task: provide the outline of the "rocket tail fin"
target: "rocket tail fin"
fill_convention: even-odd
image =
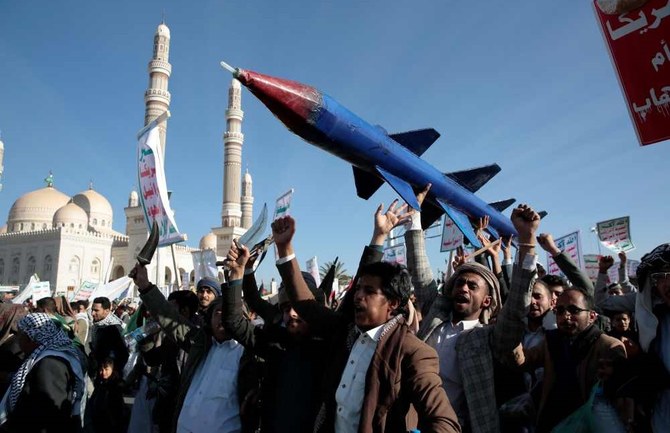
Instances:
[[[409,206],[417,210],[421,209],[416,197],[413,189],[410,184],[378,166],[374,166],[380,175],[400,196]]]
[[[438,199],[436,200],[444,210],[447,215],[451,218],[467,240],[476,248],[481,248],[482,246],[480,241],[479,241],[467,215],[452,207],[442,200]]]
[[[426,230],[428,228],[444,214],[444,210],[441,206],[437,206],[425,200],[422,206],[421,213],[421,225],[423,230]]]
[[[388,136],[401,145],[411,151],[418,156],[422,155],[440,136],[439,132],[432,128],[423,129],[404,132],[400,133],[390,134]]]
[[[505,210],[510,206],[516,202],[516,200],[517,199],[511,198],[510,199],[498,201],[490,203],[488,204],[499,212],[503,212]]]
[[[384,180],[376,175],[367,171],[361,169],[355,166],[352,166],[353,170],[355,183],[358,197],[368,200],[383,184]]]
[[[468,190],[473,193],[477,191],[497,174],[501,171],[501,167],[496,164],[489,165],[450,173],[445,173],[445,175],[455,181]]]

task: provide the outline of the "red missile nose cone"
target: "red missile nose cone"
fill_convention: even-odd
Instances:
[[[291,130],[297,133],[305,126],[305,122],[312,120],[317,113],[322,104],[321,93],[313,87],[297,82],[270,76],[247,70],[239,70],[235,77],[248,89],[276,116]]]

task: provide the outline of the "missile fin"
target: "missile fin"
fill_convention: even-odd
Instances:
[[[538,212],[538,213],[541,219],[545,218],[548,214],[549,213],[545,211],[542,211]]]
[[[452,207],[442,200],[438,199],[437,201],[447,214],[451,218],[467,240],[476,248],[481,248],[482,246],[480,241],[479,241],[467,215]]]
[[[502,170],[497,164],[492,164],[465,170],[449,173],[445,173],[445,175],[458,183],[465,188],[474,193],[478,190],[498,173]]]
[[[516,202],[516,199],[512,198],[510,198],[510,199],[498,201],[490,203],[488,204],[495,209],[500,212],[502,212],[508,208],[510,206]]]
[[[388,136],[418,156],[420,156],[440,137],[440,133],[431,127],[426,129],[422,129],[392,134]]]
[[[499,233],[492,227],[487,227],[486,230],[492,237],[495,241],[495,239],[499,239],[500,237]]]
[[[355,166],[352,165],[357,193],[359,197],[367,200],[384,184],[384,180],[372,173],[363,170]]]
[[[421,216],[421,225],[423,230],[426,230],[428,228],[444,214],[444,211],[441,206],[436,206],[426,200],[422,203]]]
[[[388,172],[379,166],[375,166],[376,169],[382,177],[400,196],[409,206],[417,210],[421,209],[414,192],[410,184],[396,176]]]

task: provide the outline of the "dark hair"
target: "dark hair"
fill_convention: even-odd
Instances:
[[[536,279],[534,283],[534,287],[536,285],[541,287],[546,291],[550,298],[552,294],[552,292],[550,286],[544,281],[541,279]]]
[[[568,286],[566,280],[559,276],[550,274],[548,274],[539,279],[543,282],[551,289],[554,287],[558,286],[562,286],[563,288],[567,288]]]
[[[171,293],[168,297],[168,301],[174,300],[177,304],[179,309],[188,308],[190,313],[190,317],[192,317],[198,309],[199,302],[196,294],[189,290],[180,290]]]
[[[412,288],[411,277],[406,267],[401,265],[384,262],[376,262],[364,266],[359,271],[359,277],[366,276],[379,277],[381,280],[381,288],[382,292],[387,299],[392,300],[398,300],[400,309],[408,303],[410,292]]]
[[[581,287],[575,286],[569,286],[571,287],[566,287],[563,293],[564,294],[571,291],[575,291],[581,293],[584,299],[584,302],[587,309],[593,311],[595,308],[595,304],[594,297],[585,289]]]
[[[106,297],[98,297],[93,300],[93,304],[100,304],[103,309],[107,310],[111,309],[111,304],[110,300]]]
[[[56,312],[56,303],[54,298],[50,297],[40,298],[36,303],[36,307],[42,309],[46,312],[53,314],[57,313]]]

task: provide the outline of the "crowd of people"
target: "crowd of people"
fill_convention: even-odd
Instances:
[[[146,268],[138,264],[130,273],[139,291],[141,303],[115,306],[106,297],[70,303],[63,297],[40,299],[29,312],[23,305],[0,303],[0,432],[230,432],[403,433],[416,430],[424,432],[669,432],[670,422],[670,244],[663,244],[643,256],[635,277],[626,274],[626,254],[620,253],[619,282],[609,284],[607,274],[614,261],[610,256],[601,257],[596,284],[555,243],[551,235],[540,231],[541,216],[526,204],[513,209],[511,221],[519,235],[514,239],[495,240],[487,235],[487,219],[476,222],[478,238],[487,249],[472,258],[459,250],[451,272],[440,282],[432,275],[419,213],[395,202],[385,210],[381,205],[374,214],[374,230],[349,289],[335,306],[310,274],[300,270],[293,241],[298,224],[288,215],[271,224],[281,282],[277,303],[261,297],[254,274],[259,256],[235,241],[226,258],[226,283],[206,277],[198,282],[195,293],[187,290],[172,292],[167,299],[148,278]],[[383,245],[393,228],[402,224],[406,227],[407,266],[383,262]],[[537,261],[540,248],[553,258],[566,278],[545,274]],[[416,196],[421,204],[430,186]]]

